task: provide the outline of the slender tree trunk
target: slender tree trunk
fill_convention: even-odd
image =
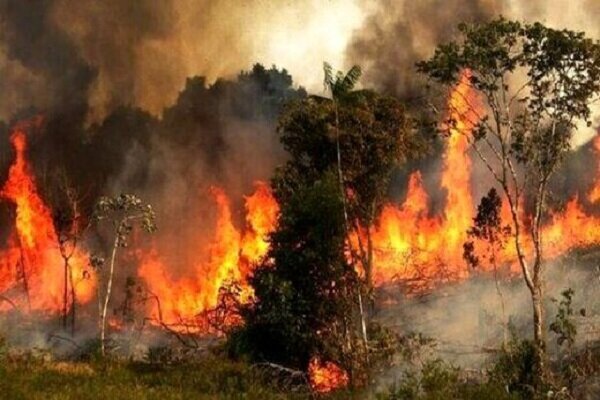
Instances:
[[[505,349],[508,344],[508,321],[506,317],[506,310],[504,296],[500,286],[500,283],[498,275],[498,267],[496,261],[496,250],[493,243],[491,249],[493,259],[494,277],[496,290],[498,295],[501,307],[501,315],[503,334],[503,345]]]
[[[349,232],[350,228],[346,200],[346,194],[343,176],[341,157],[340,132],[339,125],[339,115],[337,102],[334,97],[335,126],[336,132],[336,147],[338,178],[343,209],[346,239],[351,247]],[[358,289],[358,296],[359,310],[361,322],[361,331],[364,344],[366,361],[367,363],[369,362],[368,351],[368,339],[366,327],[366,320],[360,286]]]
[[[344,217],[346,235],[348,238],[349,228],[348,213],[347,211],[346,196],[341,159],[340,131],[339,126],[339,115],[337,102],[334,98],[335,123],[336,135],[336,148],[338,179],[340,188]]]
[[[534,218],[532,226],[532,235],[534,246],[534,252],[532,300],[533,312],[534,334],[535,361],[536,375],[538,379],[537,385],[543,384],[546,377],[545,362],[544,312],[543,305],[543,279],[542,274],[543,253],[541,231],[541,225],[542,215],[545,199],[546,181],[543,177],[538,184]]]
[[[522,250],[520,224],[516,205],[507,188],[505,190],[509,202],[515,230],[514,237],[518,260],[522,270],[523,276],[530,293],[532,301],[533,321],[533,343],[535,354],[535,373],[538,379],[535,383],[538,388],[541,384],[545,376],[545,343],[543,331],[543,296],[541,274],[541,244],[539,239],[540,215],[541,211],[540,207],[543,200],[538,197],[535,216],[531,234],[534,244],[533,277],[532,277],[525,257]]]
[[[75,332],[76,310],[76,303],[77,301],[75,288],[73,276],[73,271],[69,264],[69,277],[71,292],[71,336],[74,336]]]
[[[119,232],[116,232],[115,240],[114,240],[112,252],[111,257],[109,273],[104,300],[102,308],[101,319],[101,330],[100,334],[101,348],[101,352],[104,357],[105,353],[105,343],[106,323],[106,319],[107,311],[112,289],[112,285],[114,272],[114,267],[119,240]]]
[[[64,277],[63,304],[62,323],[64,331],[67,329],[68,315],[68,295],[69,291],[68,284],[68,275],[69,263],[67,258],[64,258]]]
[[[545,349],[544,326],[543,297],[542,288],[540,284],[532,294],[533,315],[534,331],[535,364],[535,373],[539,380],[537,384],[542,384],[545,376]]]
[[[25,255],[24,254],[22,246],[20,242],[20,259],[21,271],[23,283],[24,290],[25,292],[28,305],[28,309],[30,313],[31,311],[31,302],[29,286],[28,277],[26,269]]]

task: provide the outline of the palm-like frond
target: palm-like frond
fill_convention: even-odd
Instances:
[[[323,81],[325,89],[330,90],[331,90],[335,82],[333,74],[333,68],[329,63],[325,62],[323,63],[324,79]]]
[[[360,67],[356,65],[354,66],[345,74],[341,71],[337,71],[334,76],[333,67],[325,61],[323,65],[324,75],[324,87],[329,90],[334,98],[337,99],[346,95],[353,90],[356,84],[362,75],[362,71]]]
[[[362,75],[362,71],[359,65],[354,65],[346,74],[343,78],[340,83],[340,89],[345,93],[351,91],[355,86]]]

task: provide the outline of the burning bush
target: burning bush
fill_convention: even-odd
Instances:
[[[324,359],[333,361],[346,370],[353,370],[353,361],[363,353],[359,327],[357,298],[359,287],[357,274],[345,258],[345,234],[342,206],[334,175],[328,173],[322,181],[310,187],[300,188],[282,207],[277,229],[270,237],[270,248],[262,262],[258,265],[250,279],[255,299],[241,310],[245,323],[243,328],[232,336],[230,345],[236,351],[249,354],[254,360],[266,360],[306,371],[312,358],[317,355]]]

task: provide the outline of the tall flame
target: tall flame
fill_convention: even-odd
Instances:
[[[374,252],[375,282],[380,284],[397,279],[404,280],[421,280],[434,283],[435,278],[448,279],[463,278],[469,273],[462,261],[462,248],[473,213],[473,203],[470,186],[471,168],[471,161],[468,154],[468,143],[467,138],[477,119],[472,110],[479,103],[468,83],[468,75],[465,74],[451,93],[448,106],[450,114],[448,119],[453,122],[450,128],[444,157],[441,184],[446,193],[446,205],[443,215],[431,217],[428,205],[428,196],[423,186],[421,175],[418,171],[411,175],[406,200],[401,206],[389,204],[384,207],[380,220],[373,233]]]
[[[6,249],[0,252],[0,293],[20,286],[29,309],[39,311],[52,311],[57,312],[62,309],[64,286],[70,284],[63,279],[64,262],[58,248],[58,238],[53,222],[50,210],[38,193],[35,181],[25,155],[27,148],[26,133],[27,123],[20,123],[14,127],[11,136],[11,142],[15,152],[15,159],[9,170],[8,178],[0,192],[0,199],[10,201],[15,207],[15,229],[10,235]],[[75,293],[79,302],[87,302],[93,297],[94,281],[86,274],[87,256],[83,251],[76,250],[70,261],[74,277]],[[0,303],[0,309],[4,310],[9,306],[5,303]]]
[[[379,285],[397,280],[415,285],[419,288],[429,288],[441,282],[466,279],[470,272],[462,257],[462,246],[466,239],[475,209],[471,187],[472,164],[468,151],[468,138],[478,118],[476,110],[481,106],[468,82],[469,74],[465,73],[451,92],[448,102],[449,135],[444,153],[440,185],[445,194],[444,210],[436,215],[430,210],[428,194],[423,185],[421,173],[417,171],[410,176],[406,198],[402,204],[388,204],[384,206],[378,222],[372,229],[374,282]],[[241,230],[234,222],[229,199],[223,189],[215,188],[211,191],[216,207],[216,222],[209,246],[197,246],[189,252],[196,252],[190,266],[183,271],[183,276],[175,276],[167,258],[155,248],[148,252],[140,252],[138,274],[156,299],[148,312],[156,321],[173,324],[198,320],[202,313],[218,305],[222,286],[232,283],[238,285],[243,299],[252,294],[247,279],[254,266],[269,250],[268,236],[276,227],[279,207],[267,183],[256,182],[254,194],[245,197],[245,226]],[[52,220],[51,212],[40,196],[27,158],[26,123],[13,127],[11,139],[15,152],[15,159],[9,170],[8,179],[0,191],[0,199],[15,205],[15,223],[4,250],[0,250],[0,294],[18,306],[26,304],[33,310],[59,312],[62,306],[64,287],[63,261],[58,250],[58,238]],[[573,197],[562,210],[554,211],[543,228],[545,255],[550,258],[560,256],[571,249],[600,244],[600,218],[589,212],[587,205]],[[94,279],[84,279],[87,254],[78,250],[71,259],[78,300],[85,303],[93,297]],[[516,260],[514,243],[509,243],[498,255],[498,263],[514,266]],[[600,202],[600,168],[593,186],[586,197],[589,203]],[[502,216],[504,223],[510,223],[510,212],[503,203]],[[523,235],[523,249],[528,254],[532,247],[527,235]],[[600,161],[600,137],[594,141],[596,157]],[[0,300],[0,311],[13,307],[8,302]]]
[[[245,279],[253,265],[260,260],[268,250],[267,236],[274,229],[279,208],[267,184],[257,181],[255,194],[246,197],[247,227],[243,234],[234,226],[229,200],[222,189],[212,188],[212,194],[217,207],[217,219],[214,237],[209,250],[208,261],[198,258],[189,275],[181,279],[174,279],[169,273],[169,268],[154,249],[143,258],[138,273],[145,282],[150,292],[158,298],[160,308],[157,307],[153,316],[164,323],[175,323],[196,320],[201,313],[214,307],[218,304],[220,287],[228,283],[235,283],[241,286],[243,297],[247,297],[250,291]]]
[[[428,196],[422,184],[421,176],[418,171],[410,176],[406,201],[401,205],[389,204],[385,206],[373,234],[374,252],[374,275],[376,284],[382,284],[395,280],[411,283],[419,288],[427,288],[441,281],[463,279],[469,276],[467,265],[462,259],[462,245],[467,237],[467,231],[471,225],[474,209],[470,183],[471,169],[467,138],[478,119],[477,111],[481,105],[469,86],[468,72],[463,75],[449,97],[449,105],[451,125],[444,155],[441,185],[446,191],[446,204],[443,214],[429,217]],[[563,210],[550,213],[549,222],[542,228],[546,258],[555,258],[571,250],[600,243],[600,218],[589,213],[576,197],[568,202]],[[508,265],[511,271],[517,271],[515,246],[513,237],[497,257],[498,265]],[[593,203],[600,200],[600,166],[595,183],[586,198]],[[506,201],[502,206],[501,215],[503,224],[511,224],[512,220]],[[531,238],[526,234],[522,234],[521,241],[526,254],[530,253],[532,247]],[[600,136],[594,142],[597,159],[600,160]],[[524,215],[519,215],[520,223],[525,220]]]
[[[588,200],[592,203],[597,203],[600,199],[600,165],[596,173],[596,178],[593,186],[588,195]],[[600,136],[597,136],[593,142],[594,149],[596,154],[600,154]]]

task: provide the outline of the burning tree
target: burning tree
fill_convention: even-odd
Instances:
[[[335,362],[352,375],[359,370],[357,360],[364,360],[356,294],[359,289],[357,273],[344,255],[346,247],[346,236],[344,226],[343,207],[334,172],[330,172],[319,182],[298,188],[282,206],[277,230],[270,236],[271,246],[262,263],[258,265],[250,280],[255,293],[255,300],[240,310],[246,324],[233,338],[232,343],[243,346],[242,351],[250,353],[254,359],[272,362],[307,371],[312,358],[316,357]]]
[[[412,127],[404,108],[397,99],[367,90],[354,90],[360,75],[360,68],[354,67],[346,74],[340,72],[334,73],[329,65],[325,64],[325,84],[331,95],[332,99],[314,96],[289,104],[280,118],[278,129],[285,149],[291,156],[289,161],[277,171],[278,177],[275,181],[275,193],[280,203],[299,186],[319,180],[326,171],[335,171],[343,202],[344,222],[349,241],[351,257],[357,268],[363,270],[368,291],[372,290],[373,260],[372,228],[386,200],[389,183],[394,169],[406,159],[417,155],[423,149],[423,142]]]
[[[600,92],[600,44],[589,39],[582,33],[548,28],[538,23],[530,24],[508,21],[501,17],[488,23],[471,25],[459,24],[460,40],[440,45],[431,59],[418,63],[418,70],[447,89],[452,89],[458,81],[467,85],[478,95],[476,100],[465,97],[462,102],[468,111],[473,127],[467,139],[502,191],[510,212],[511,225],[519,266],[532,299],[536,374],[543,382],[545,351],[543,299],[543,274],[544,268],[542,223],[547,215],[546,199],[549,179],[570,148],[571,139],[579,121],[590,123],[590,103]],[[525,196],[531,205],[529,221],[524,218]],[[444,126],[451,130],[457,121],[450,117]],[[531,246],[524,245],[530,240]]]
[[[278,170],[273,180],[274,194],[282,209],[277,227],[270,240],[271,248],[250,281],[255,291],[256,302],[242,312],[247,326],[241,330],[253,345],[250,351],[259,358],[281,363],[306,370],[312,357],[319,357],[318,364],[332,361],[348,372],[353,383],[359,382],[368,357],[367,326],[363,316],[361,292],[371,289],[373,247],[370,238],[371,229],[385,201],[391,175],[395,167],[420,147],[421,141],[415,136],[403,106],[396,99],[367,90],[353,90],[361,72],[356,66],[347,73],[334,73],[329,65],[325,63],[325,83],[333,98],[314,96],[289,103],[280,118],[278,128],[283,146],[290,155],[289,161]]]
[[[56,190],[52,192],[55,205],[52,209],[55,228],[57,233],[58,247],[63,263],[63,298],[62,321],[63,329],[67,329],[69,318],[71,326],[71,335],[74,335],[75,329],[77,299],[76,286],[78,278],[74,276],[72,261],[76,254],[82,238],[89,225],[80,209],[84,199],[70,182],[65,170],[61,168],[53,178],[57,182],[53,186]]]
[[[100,342],[102,355],[105,355],[105,343],[106,319],[108,306],[111,296],[116,258],[118,249],[127,247],[129,236],[133,229],[135,224],[139,223],[146,232],[151,233],[156,230],[154,211],[150,205],[144,205],[140,199],[134,195],[128,194],[122,194],[114,198],[102,197],[96,205],[93,218],[97,223],[105,220],[110,222],[112,226],[114,237],[112,245],[108,271],[103,273],[105,279],[99,279],[98,290],[98,301],[100,325]],[[104,264],[104,259],[100,257],[92,257],[92,264],[99,270]],[[106,282],[104,293],[101,293],[102,280]]]

